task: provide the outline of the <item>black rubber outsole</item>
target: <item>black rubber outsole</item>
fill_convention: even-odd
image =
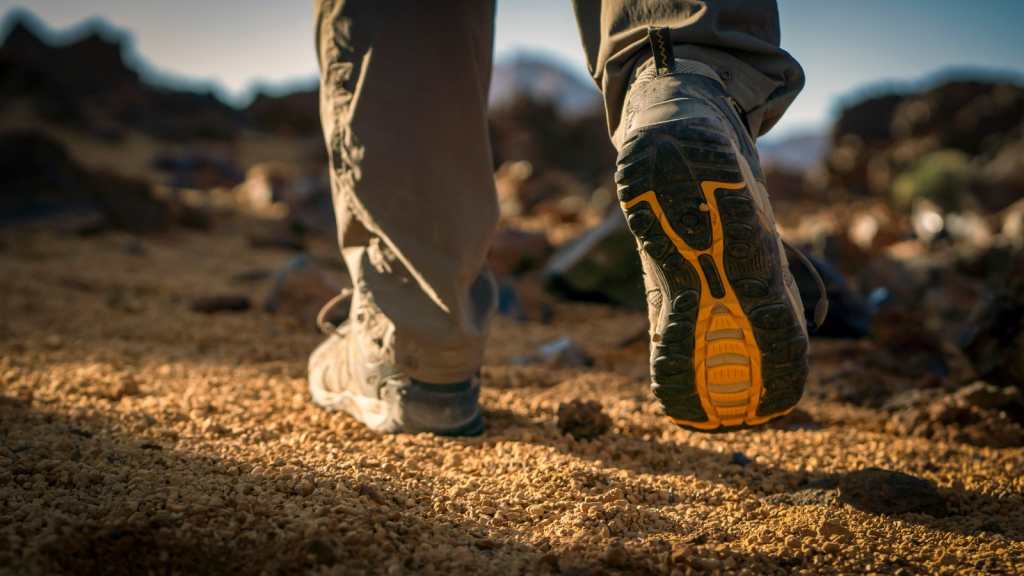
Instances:
[[[627,221],[642,250],[651,258],[664,293],[661,300],[667,320],[652,335],[651,373],[652,388],[670,418],[683,427],[707,431],[729,431],[751,427],[788,412],[800,400],[807,375],[807,337],[785,291],[776,233],[761,222],[731,142],[711,119],[693,118],[652,126],[638,131],[622,148],[618,158],[617,186]],[[737,350],[746,343],[752,391],[757,392],[741,422],[721,417],[720,411],[740,409],[716,406],[709,391],[711,362],[696,349],[699,341],[708,344],[718,338],[734,338],[729,344]],[[720,325],[737,328],[718,328],[712,336],[708,321],[698,327],[702,306],[706,317],[722,315]],[[710,359],[737,365],[733,375],[742,373],[742,352]],[[739,384],[717,384],[723,390],[738,389]],[[681,242],[689,259],[680,250]]]

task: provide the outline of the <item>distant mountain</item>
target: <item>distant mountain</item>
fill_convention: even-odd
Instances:
[[[805,171],[820,163],[829,147],[830,139],[826,130],[819,132],[802,132],[781,138],[758,142],[758,149],[763,165],[799,171]]]
[[[126,35],[98,20],[92,21],[73,37],[54,40],[54,35],[28,12],[15,12],[6,23],[8,32],[0,47],[0,105],[20,100],[31,102],[38,113],[48,120],[96,134],[110,135],[121,127],[132,127],[161,138],[180,140],[197,138],[230,139],[244,121],[243,114],[222,102],[215,94],[153,85],[143,78],[136,62],[126,59]]]
[[[130,35],[100,18],[78,25],[71,34],[57,34],[27,10],[11,12],[3,26],[7,33],[0,46],[0,74],[5,80],[0,88],[0,103],[27,98],[45,118],[91,132],[115,126],[132,127],[162,138],[178,140],[196,138],[230,139],[243,127],[276,132],[318,132],[319,120],[315,78],[308,87],[284,91],[265,86],[247,107],[240,109],[222,101],[215,86],[205,86],[200,90],[186,78],[166,78],[154,75],[144,60],[125,42]],[[496,107],[524,96],[536,102],[551,102],[562,117],[577,118],[600,111],[601,101],[598,91],[586,77],[571,72],[553,59],[534,54],[521,54],[495,63],[489,104]]]
[[[494,66],[490,94],[490,105],[494,107],[509,103],[517,97],[525,96],[535,100],[553,102],[558,110],[567,116],[576,117],[591,113],[600,107],[601,103],[600,95],[593,84],[568,70],[558,62],[544,56],[533,54],[520,54],[509,58],[498,61]]]

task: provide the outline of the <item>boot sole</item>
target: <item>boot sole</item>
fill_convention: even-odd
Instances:
[[[345,412],[375,432],[387,434],[428,432],[440,436],[451,436],[460,437],[481,435],[485,429],[484,418],[478,410],[469,421],[463,423],[455,424],[450,427],[434,427],[412,426],[402,424],[397,407],[392,404],[354,394],[350,392],[328,392],[316,384],[310,383],[309,388],[314,403],[327,410]]]
[[[658,327],[652,329],[652,389],[672,421],[682,427],[702,431],[730,431],[759,425],[790,412],[800,399],[808,371],[807,357],[808,341],[785,290],[777,237],[759,217],[733,145],[707,118],[693,118],[645,127],[624,145],[619,155],[616,177],[619,198],[631,231],[654,265],[664,291]]]

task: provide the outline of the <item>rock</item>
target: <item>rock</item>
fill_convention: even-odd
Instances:
[[[999,241],[1011,251],[1020,251],[1024,250],[1024,197],[1006,208],[997,216],[1000,223],[999,237]]]
[[[230,277],[231,281],[240,284],[252,284],[260,282],[269,278],[272,276],[272,272],[268,270],[260,268],[251,268],[234,274]]]
[[[774,201],[791,201],[806,198],[808,194],[808,187],[805,181],[806,175],[805,171],[792,169],[777,165],[765,165],[764,171],[767,187]]]
[[[373,484],[365,483],[366,482],[358,484],[357,488],[357,492],[361,495],[378,504],[382,504],[386,502],[385,496]]]
[[[569,172],[557,169],[537,170],[527,159],[502,164],[495,173],[495,180],[501,216],[507,218],[543,212],[554,214],[557,220],[566,221],[576,221],[589,198],[587,190],[581,182]]]
[[[476,547],[482,550],[493,550],[500,547],[500,544],[496,541],[489,538],[481,538],[474,541]]]
[[[334,565],[337,561],[337,554],[331,545],[327,542],[319,538],[314,538],[306,546],[306,552],[311,556],[317,565],[326,566]]]
[[[316,134],[321,129],[319,111],[319,90],[315,87],[311,89],[298,90],[282,95],[272,95],[259,91],[244,112],[245,118],[253,125],[262,130],[285,137],[299,135]]]
[[[71,234],[86,237],[95,235],[110,229],[112,225],[106,215],[98,209],[81,208],[69,213],[65,212],[46,217],[44,224],[50,229],[63,234]],[[2,225],[2,218],[0,218],[0,225]]]
[[[881,217],[869,212],[860,212],[852,217],[846,231],[846,235],[853,244],[863,250],[869,250],[875,245],[875,241],[882,226]]]
[[[927,246],[941,236],[945,230],[945,214],[944,210],[928,199],[917,199],[912,202],[911,215],[911,226],[916,237]]]
[[[232,294],[220,294],[215,295],[200,297],[193,300],[190,304],[190,309],[195,312],[206,314],[211,314],[225,312],[242,312],[250,309],[251,305],[249,297],[244,295]]]
[[[253,210],[266,210],[274,204],[285,200],[285,190],[290,186],[297,176],[297,171],[295,167],[281,163],[262,163],[251,166],[247,171],[244,179],[235,189],[236,200],[240,205]]]
[[[948,394],[939,394],[937,390],[930,393],[904,394],[890,402],[888,406],[897,408],[885,425],[886,432],[904,436],[912,435],[951,442],[960,442],[978,446],[1004,448],[1024,445],[1024,400],[1016,387],[1000,388],[980,381]]]
[[[112,32],[105,26],[88,26],[71,42],[48,42],[41,39],[48,37],[26,15],[15,13],[10,24],[10,30],[0,50],[0,60],[5,64],[4,77],[9,80],[3,88],[4,101],[30,100],[35,110],[47,120],[58,125],[109,140],[119,139],[127,127],[164,140],[181,141],[193,140],[222,141],[233,139],[242,127],[241,113],[223,102],[209,90],[199,92],[191,87],[176,90],[165,85],[155,86],[147,84],[133,63],[127,62],[124,56],[131,52],[123,45],[128,34]],[[119,124],[111,127],[112,118]]]
[[[909,513],[925,514],[936,517],[944,517],[947,513],[946,501],[930,481],[903,473],[876,468],[867,468],[843,475],[839,481],[839,500],[856,508],[871,513],[883,515],[897,515]]]
[[[337,232],[330,182],[326,169],[317,169],[316,173],[299,178],[290,187],[285,190],[285,196],[288,208],[288,216],[291,229],[298,233],[305,234],[316,234],[333,240]]]
[[[551,367],[564,368],[576,368],[592,366],[594,362],[593,358],[579,345],[569,337],[562,337],[542,345],[532,354],[512,358],[511,363],[524,365],[531,364],[543,364]]]
[[[1011,150],[1019,141],[1020,119],[1024,113],[1024,86],[1005,82],[955,80],[943,83],[923,92],[894,93],[864,100],[844,109],[833,129],[832,146],[826,157],[827,187],[862,194],[869,193],[881,195],[897,188],[894,198],[900,203],[922,191],[928,197],[934,192],[953,203],[961,202],[965,187],[951,195],[945,194],[963,183],[961,176],[969,172],[974,185],[981,185],[974,199],[989,209],[999,208],[1018,196],[1019,155]],[[976,180],[975,167],[980,161],[993,164],[981,172],[982,178]],[[928,160],[929,167],[919,164],[927,155],[937,152],[945,153],[945,157]],[[946,152],[965,155],[971,162],[967,165]]]
[[[9,132],[0,137],[0,171],[4,179],[4,194],[0,201],[0,222],[15,223],[58,215],[64,216],[85,214],[90,222],[95,222],[97,213],[104,215],[101,222],[135,233],[151,233],[167,231],[175,222],[175,213],[170,203],[157,198],[147,182],[104,172],[90,172],[79,166],[71,157],[63,145],[41,132]],[[93,232],[96,224],[86,224],[87,231]]]
[[[579,115],[565,116],[552,101],[525,94],[521,94],[491,109],[488,115],[493,155],[497,166],[519,161],[529,162],[531,176],[540,175],[554,168],[569,173],[583,185],[585,190],[591,190],[608,180],[614,169],[615,152],[607,136],[607,123],[601,107],[592,108]],[[542,64],[542,73],[531,78],[528,82],[544,79],[540,84],[545,84],[553,77],[568,78],[562,70],[554,70]],[[589,88],[583,88],[583,92],[589,99],[594,92]]]
[[[112,173],[94,173],[90,179],[94,197],[112,225],[130,232],[141,234],[168,231],[175,222],[175,209],[170,203],[156,199],[148,183],[119,176]]]
[[[825,539],[830,539],[834,538],[842,540],[845,540],[849,538],[851,534],[847,527],[837,520],[832,520],[824,519],[818,527],[817,532],[819,536]]]
[[[294,257],[272,276],[272,284],[263,299],[262,308],[267,312],[289,316],[303,325],[316,328],[316,319],[322,306],[331,299],[349,288],[341,281],[333,278],[315,264],[309,256],[301,254]],[[340,325],[347,317],[349,308],[344,302],[332,307],[331,313],[326,319],[334,325]]]
[[[560,403],[558,409],[558,428],[564,434],[568,434],[579,440],[586,440],[596,438],[609,430],[612,424],[611,418],[603,412],[601,404],[594,401],[586,401],[574,400],[568,403]]]
[[[832,143],[831,148],[826,155],[825,164],[828,176],[827,187],[844,189],[863,194],[873,191],[868,180],[868,166],[873,156],[893,140],[891,120],[898,107],[907,97],[902,94],[888,94],[866,99],[843,109],[832,130]]]
[[[932,139],[941,147],[955,149],[971,154],[977,154],[986,150],[989,146],[1001,144],[1004,139],[1013,137],[1024,112],[1024,88],[1014,83],[979,80],[952,80],[915,95],[900,105],[893,115],[892,126],[893,135],[898,139]]]
[[[945,396],[942,390],[933,388],[927,389],[913,388],[895,394],[888,398],[880,407],[884,411],[894,413],[905,410],[924,407]]]
[[[1024,281],[1018,280],[1017,284],[995,292],[977,307],[970,317],[967,328],[961,340],[961,346],[980,378],[997,385],[1024,387]]]
[[[906,96],[902,94],[890,93],[866,98],[843,109],[833,128],[833,141],[839,141],[845,138],[854,137],[868,145],[878,145],[887,143],[893,139],[892,120],[899,106],[906,100]]]
[[[730,458],[730,463],[736,465],[743,467],[747,466],[753,462],[748,456],[741,452],[733,452]]]
[[[299,495],[306,497],[310,496],[315,490],[315,484],[311,480],[307,479],[301,479],[295,486],[293,492]]]
[[[233,162],[229,154],[217,154],[192,150],[183,153],[169,154],[162,154],[155,157],[153,161],[153,167],[167,174],[167,183],[174,188],[185,188],[203,190],[209,190],[215,188],[230,188],[243,181],[243,170]]]
[[[302,252],[305,248],[305,244],[301,237],[288,230],[275,230],[270,232],[255,234],[249,236],[249,245],[255,249],[276,249],[297,252]]]
[[[613,303],[639,309],[646,309],[646,300],[639,257],[635,240],[626,227],[625,220],[620,210],[612,210],[602,223],[558,249],[548,262],[544,270],[545,283],[549,290],[563,297],[579,300]]]
[[[998,151],[991,160],[985,163],[981,170],[981,180],[985,188],[984,193],[978,195],[984,200],[987,207],[1000,208],[1016,201],[1019,205],[1024,197],[1024,141],[1009,142]]]
[[[535,570],[539,572],[550,573],[559,573],[559,559],[557,555],[551,551],[542,555],[537,561]]]
[[[507,218],[522,215],[525,211],[523,200],[520,196],[520,192],[523,185],[532,175],[533,167],[529,161],[523,160],[506,162],[499,166],[495,173],[495,183],[501,218]]]
[[[1024,427],[1018,422],[1009,419],[1005,412],[982,411],[973,423],[964,426],[952,434],[952,440],[978,446],[982,446],[994,448],[1015,448],[1024,446]]]
[[[987,218],[978,212],[972,211],[962,211],[948,214],[945,219],[945,230],[952,241],[956,244],[959,251],[969,254],[977,253],[991,248],[996,237]]]
[[[207,231],[211,230],[216,222],[216,213],[209,194],[202,190],[180,190],[174,189],[170,195],[164,195],[160,197],[171,204],[176,223],[184,227],[196,230]]]
[[[47,348],[54,350],[61,348],[63,341],[61,337],[57,334],[49,334],[44,338],[44,343]]]
[[[116,400],[128,396],[137,396],[140,392],[139,384],[135,377],[128,375],[119,380],[111,386],[110,394],[111,398]]]
[[[1019,388],[1015,387],[1001,388],[983,381],[977,381],[960,389],[954,394],[954,398],[960,403],[982,409],[995,410],[1019,409],[1024,408],[1024,399]]]
[[[689,562],[695,568],[703,571],[715,573],[721,570],[723,566],[722,561],[716,558],[710,557],[692,557]]]
[[[933,375],[939,377],[949,376],[951,369],[946,350],[946,344],[941,335],[928,328],[923,313],[916,311],[902,311],[898,308],[889,306],[883,309],[876,315],[873,322],[872,335],[878,346],[879,358],[892,361],[886,363],[886,367],[897,374],[912,376]]]
[[[623,544],[619,541],[615,540],[610,543],[605,550],[604,555],[604,561],[610,566],[614,568],[624,568],[628,566],[629,562],[629,555]]]
[[[770,495],[765,499],[768,503],[777,505],[800,506],[815,506],[830,507],[835,504],[837,497],[836,490],[831,488],[807,488],[798,490]]]

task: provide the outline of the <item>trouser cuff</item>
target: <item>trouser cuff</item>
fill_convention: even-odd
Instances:
[[[760,133],[765,116],[765,112],[773,93],[784,85],[780,82],[773,80],[742,60],[723,51],[689,44],[678,44],[673,47],[676,58],[698,61],[708,66],[718,75],[726,90],[744,112],[750,133],[756,138]]]

